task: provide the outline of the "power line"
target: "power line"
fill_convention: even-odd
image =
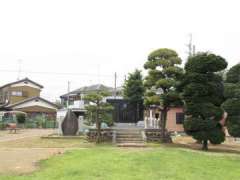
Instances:
[[[50,72],[38,71],[34,71],[24,70],[26,71],[21,70],[21,73],[24,73],[22,72],[27,73],[36,74],[51,75],[63,75],[78,76],[92,76],[99,77],[99,76],[103,77],[107,77],[112,78],[112,75],[102,74],[98,74],[82,73],[78,73],[62,72]],[[2,69],[1,69],[0,68],[0,72],[4,72],[15,73],[20,71],[18,70]]]

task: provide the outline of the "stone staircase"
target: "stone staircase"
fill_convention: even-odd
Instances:
[[[115,129],[116,133],[116,143],[118,147],[145,147],[145,145],[141,131],[143,129],[137,128],[124,128],[120,129]]]

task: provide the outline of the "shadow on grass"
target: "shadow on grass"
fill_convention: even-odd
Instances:
[[[238,154],[240,154],[240,149],[236,149],[237,147],[233,145],[227,145],[223,144],[219,145],[210,145],[208,151],[203,151],[202,149],[202,145],[197,143],[182,144],[178,143],[172,143],[160,144],[161,143],[157,144],[161,146],[161,147],[176,148],[181,148],[191,150],[199,151],[204,152],[221,153]],[[154,147],[153,145],[152,147]],[[151,148],[151,145],[150,146]]]

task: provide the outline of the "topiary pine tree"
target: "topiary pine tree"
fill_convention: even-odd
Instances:
[[[240,64],[238,64],[229,69],[226,75],[225,88],[224,95],[226,99],[222,106],[227,113],[228,113],[227,122],[227,128],[230,135],[234,137],[240,137]]]
[[[167,115],[169,108],[173,105],[181,105],[182,102],[178,93],[175,88],[178,82],[182,77],[183,73],[183,69],[178,66],[182,62],[180,58],[177,53],[173,50],[169,49],[159,49],[152,52],[148,57],[148,61],[145,63],[144,68],[148,70],[148,74],[145,79],[144,84],[147,90],[145,96],[144,104],[147,106],[154,105],[158,106],[161,113],[160,118],[161,137],[163,143],[165,140]],[[156,93],[160,91],[162,93]]]
[[[107,116],[107,114],[113,110],[113,108],[110,104],[105,101],[104,102],[104,98],[110,95],[108,92],[102,91],[98,91],[87,94],[83,99],[91,103],[88,104],[90,105],[86,105],[87,114],[91,114],[94,119],[91,120],[96,123],[96,128],[97,132],[96,143],[100,143],[101,141],[101,123],[103,122],[103,118]]]
[[[221,105],[224,100],[224,90],[223,81],[221,76],[216,73],[223,70],[227,67],[227,63],[224,58],[210,53],[201,53],[190,57],[185,65],[185,77],[181,85],[183,88],[183,96],[185,103],[185,110],[186,118],[184,122],[184,128],[186,133],[203,144],[202,150],[208,150],[208,140],[213,144],[218,144],[222,143],[225,139],[225,134],[223,130],[222,126],[220,122],[223,116],[224,111],[221,107]]]
[[[124,84],[124,88],[123,95],[124,93],[124,98],[128,100],[130,104],[136,107],[135,122],[136,122],[141,119],[140,114],[140,107],[144,106],[143,105],[144,90],[143,79],[141,72],[142,71],[136,70],[132,73],[130,73],[128,78],[125,82]]]

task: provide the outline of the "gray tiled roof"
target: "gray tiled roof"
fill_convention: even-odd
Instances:
[[[27,78],[26,78],[13,82],[9,83],[2,86],[0,88],[1,89],[8,86],[12,86],[11,85],[23,82],[28,82],[32,83],[41,88],[43,88],[43,86]]]
[[[82,93],[85,94],[90,92],[99,91],[105,91],[110,92],[110,93],[114,91],[114,88],[106,86],[102,84],[94,84],[96,85],[86,86],[85,86],[70,92],[70,93],[65,94],[59,97],[63,98],[68,96],[69,95],[74,94],[78,94]],[[117,90],[118,92],[118,89]]]

